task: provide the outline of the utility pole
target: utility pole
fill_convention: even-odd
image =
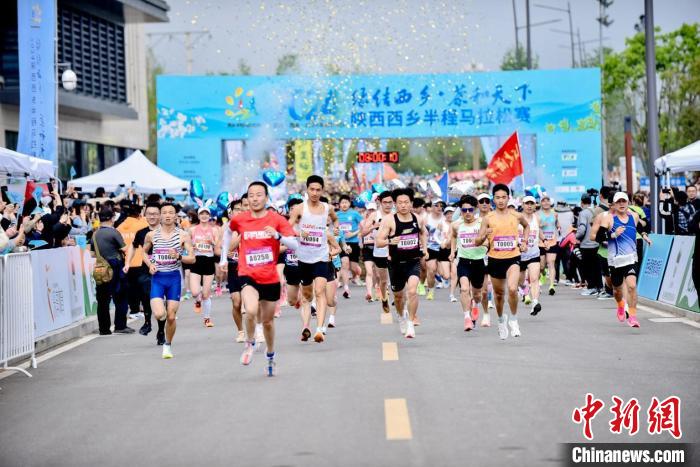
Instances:
[[[528,70],[532,69],[531,48],[531,35],[530,12],[530,7],[529,0],[526,0],[526,32],[527,54],[527,68]]]
[[[184,46],[186,61],[186,71],[188,75],[192,75],[193,63],[193,50],[196,44],[203,38],[210,39],[212,36],[208,29],[197,31],[179,31],[156,33],[148,33],[147,37],[167,37],[169,41],[174,38],[180,40],[180,37]]]
[[[567,9],[547,5],[537,4],[535,6],[546,9],[563,12],[567,13],[569,22],[569,31],[568,33],[570,37],[571,51],[572,68],[576,67],[575,60],[575,56],[574,37],[572,16],[571,11],[570,4],[571,3],[567,2]]]
[[[516,60],[517,60],[519,53],[519,42],[518,31],[517,16],[516,5],[515,1],[517,0],[512,0],[514,22],[515,42],[515,54]]]
[[[603,66],[604,62],[603,39],[603,27],[608,27],[614,22],[607,16],[606,9],[612,5],[614,0],[598,0],[599,4],[599,16],[597,20],[599,23],[599,46],[598,51],[599,65],[601,72],[601,81],[603,78]],[[601,125],[602,147],[603,179],[606,185],[608,182],[608,176],[607,172],[608,162],[606,142],[605,113],[605,109],[604,102],[601,101]]]
[[[653,232],[658,232],[657,219],[658,201],[657,182],[655,171],[655,162],[659,154],[658,137],[659,139],[657,107],[656,76],[655,39],[653,11],[653,0],[645,0],[645,15],[644,19],[645,29],[646,82],[647,114],[646,118],[647,126],[647,149],[649,157],[649,165],[648,172],[650,180],[651,222]]]

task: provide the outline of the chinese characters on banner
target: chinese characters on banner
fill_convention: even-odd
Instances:
[[[55,66],[56,0],[26,0],[17,2],[18,10],[18,33],[20,88],[20,108],[19,131],[17,150],[21,153],[57,162],[56,110],[56,72]]]
[[[297,183],[304,183],[308,177],[313,174],[313,142],[309,140],[296,140],[294,143],[295,165],[295,174]]]
[[[676,396],[671,396],[661,401],[654,395],[646,412],[647,432],[652,435],[668,432],[676,439],[680,439],[682,435],[681,426],[681,399]],[[635,435],[640,429],[640,403],[635,397],[626,402],[617,396],[612,396],[612,404],[610,411],[613,416],[608,425],[611,433],[620,435],[624,430],[631,436]],[[584,407],[576,407],[572,414],[572,421],[577,424],[583,424],[583,436],[589,440],[593,439],[592,421],[605,406],[603,401],[594,397],[592,393],[587,393]]]

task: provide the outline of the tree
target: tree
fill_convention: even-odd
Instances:
[[[659,99],[658,103],[659,143],[661,154],[667,153],[700,139],[700,109],[700,28],[698,24],[684,24],[677,30],[662,35],[657,28],[656,43],[657,76]],[[603,67],[603,96],[606,106],[611,106],[618,98],[626,116],[631,116],[633,125],[633,143],[635,152],[644,162],[648,161],[646,142],[647,135],[646,114],[645,38],[643,32],[626,39],[626,48],[620,52],[611,54],[607,57]],[[620,118],[606,113],[606,118]]]
[[[507,50],[504,56],[500,67],[502,71],[517,70],[523,70],[527,69],[527,56],[525,48],[519,45],[517,48],[512,48]],[[532,69],[537,69],[539,60],[537,54],[532,57]]]
[[[238,75],[246,76],[251,75],[252,70],[250,65],[248,64],[246,60],[241,58],[238,63]]]
[[[298,62],[298,54],[286,54],[279,58],[276,70],[276,75],[281,75],[294,73],[298,73],[299,69]]]
[[[147,152],[147,156],[153,163],[157,163],[157,109],[156,86],[156,77],[165,71],[163,66],[158,61],[152,49],[149,49],[147,55],[147,77],[148,81],[147,88],[148,116],[149,140],[149,148]]]

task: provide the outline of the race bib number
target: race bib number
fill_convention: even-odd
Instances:
[[[168,249],[164,248],[154,248],[152,257],[154,258],[157,264],[164,266],[173,265],[177,263],[177,259],[170,256]]]
[[[537,233],[530,233],[528,238],[528,242],[527,244],[529,248],[531,248],[535,246],[536,239],[537,237]]]
[[[298,259],[295,251],[293,250],[287,250],[285,260],[287,265],[294,265],[294,266],[298,265]]]
[[[417,249],[419,245],[419,238],[417,233],[415,234],[401,235],[399,238],[398,249],[402,250],[406,250]]]
[[[477,233],[461,232],[463,233],[459,233],[459,237],[460,245],[464,248],[471,248],[476,246],[476,241]]]
[[[352,224],[350,223],[340,223],[339,226],[340,231],[347,232],[353,231],[352,230]]]
[[[495,252],[496,251],[513,251],[516,247],[516,236],[495,236],[493,242]]]
[[[251,267],[256,267],[268,265],[273,264],[273,253],[271,247],[265,247],[246,251],[246,264]]]
[[[554,232],[543,232],[544,239],[548,241],[550,241],[554,239]]]
[[[309,247],[320,248],[323,243],[323,237],[324,239],[323,231],[307,231],[307,236],[301,238],[300,244]]]
[[[213,250],[213,246],[211,243],[205,242],[199,242],[194,245],[195,250],[203,252],[210,252]]]

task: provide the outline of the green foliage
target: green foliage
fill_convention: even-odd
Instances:
[[[286,54],[279,58],[276,70],[276,75],[280,75],[298,73],[299,69],[299,62],[297,54]]]
[[[515,70],[523,70],[527,69],[527,56],[526,49],[522,46],[518,45],[517,50],[515,47],[507,50],[502,60],[500,69],[504,71]],[[539,60],[537,55],[532,55],[532,69],[537,69]]]
[[[657,28],[656,41],[657,78],[659,133],[659,144],[662,155],[700,139],[700,26],[696,24],[683,24],[678,30],[663,34]],[[633,142],[635,151],[644,161],[648,159],[646,144],[646,86],[644,33],[639,33],[626,40],[626,48],[620,52],[607,55],[603,68],[603,94],[606,107],[605,116],[608,137],[606,144],[611,143],[610,138],[619,140],[608,147],[609,160],[623,155],[617,153],[623,136],[620,130],[625,115],[631,116],[633,125]]]

